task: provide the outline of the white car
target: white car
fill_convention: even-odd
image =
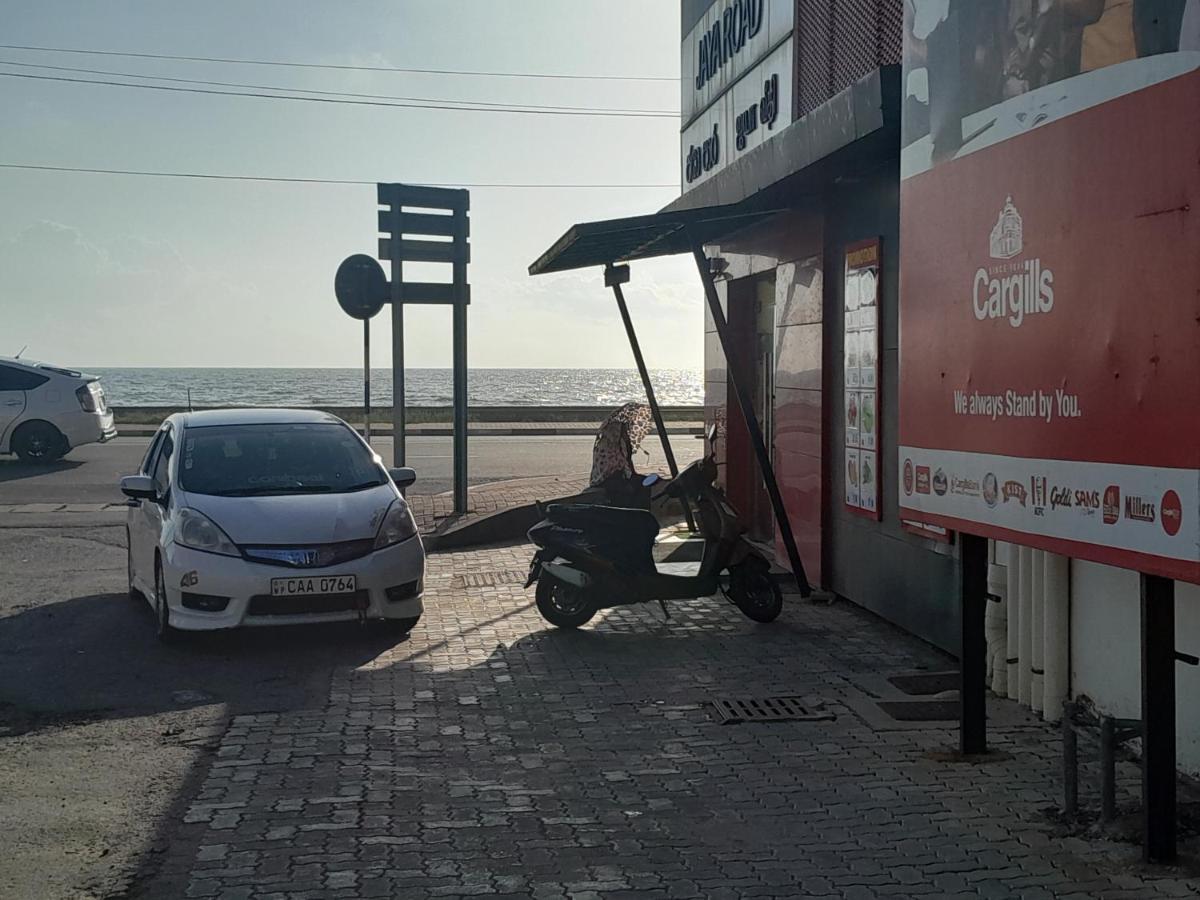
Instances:
[[[151,602],[160,639],[169,641],[178,631],[371,619],[381,620],[403,634],[412,629],[421,617],[425,553],[413,516],[399,489],[416,481],[412,468],[386,469],[366,442],[344,421],[326,413],[298,410],[244,409],[181,413],[170,416],[158,430],[137,474],[121,479],[121,490],[131,499],[127,520],[129,588]]]
[[[109,441],[117,435],[113,414],[108,408],[104,392],[97,377],[33,361],[0,357],[0,453],[14,453],[27,462],[52,462],[81,444]]]

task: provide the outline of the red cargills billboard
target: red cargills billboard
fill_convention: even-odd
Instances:
[[[1114,3],[1094,0],[915,0],[906,4],[901,209],[899,452],[900,496],[901,517],[1178,579],[1200,583],[1200,0]]]

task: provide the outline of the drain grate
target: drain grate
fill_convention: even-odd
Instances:
[[[720,699],[712,701],[721,724],[768,721],[825,721],[835,719],[834,714],[824,708],[824,704],[798,697],[772,697],[766,698]]]
[[[527,577],[526,573],[510,571],[493,571],[491,572],[481,572],[463,573],[455,575],[453,579],[453,587],[460,588],[494,587],[503,585],[524,584]]]

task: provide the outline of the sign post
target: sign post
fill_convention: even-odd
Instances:
[[[467,511],[468,460],[467,437],[468,381],[467,340],[467,308],[471,300],[466,268],[470,262],[469,229],[469,192],[465,190],[382,183],[377,186],[379,239],[378,257],[391,263],[390,301],[392,305],[394,464],[404,465],[404,438],[403,307],[407,304],[452,305],[454,444],[453,456],[454,512],[460,515]],[[403,262],[450,264],[450,282],[416,282],[403,280]]]
[[[335,276],[335,294],[340,307],[353,318],[363,320],[364,382],[364,436],[368,443],[371,439],[370,376],[370,319],[381,310],[388,293],[386,278],[380,265],[374,258],[363,254],[357,254],[349,257],[341,263]]]

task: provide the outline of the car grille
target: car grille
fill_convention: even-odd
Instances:
[[[248,560],[260,563],[290,568],[319,568],[342,564],[365,556],[374,549],[374,538],[339,543],[304,545],[244,545],[239,548]]]
[[[361,589],[351,593],[331,594],[314,594],[289,596],[256,595],[251,597],[247,612],[249,616],[297,615],[326,613],[365,609],[369,602],[368,590]]]

